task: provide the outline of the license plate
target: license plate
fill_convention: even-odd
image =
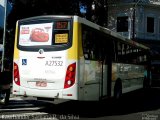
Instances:
[[[43,81],[37,81],[36,84],[36,86],[41,87],[47,87],[47,82]]]

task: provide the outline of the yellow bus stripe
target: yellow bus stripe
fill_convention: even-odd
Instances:
[[[74,22],[73,27],[73,34],[72,38],[73,36],[72,41],[72,47],[68,49],[68,59],[73,59],[77,60],[78,58],[78,40],[79,36],[78,38],[79,33],[77,32],[79,32],[78,29],[79,25],[78,22]]]
[[[17,21],[16,27],[16,31],[14,45],[14,59],[18,59],[19,57],[19,52],[17,48],[17,43],[18,39],[17,41],[18,36],[17,38],[18,32],[18,23]]]

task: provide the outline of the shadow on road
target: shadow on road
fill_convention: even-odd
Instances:
[[[50,114],[65,115],[76,115],[80,117],[91,118],[101,117],[105,116],[120,115],[124,115],[132,113],[143,112],[148,111],[155,110],[160,108],[160,89],[149,89],[147,90],[142,90],[134,91],[134,92],[123,95],[121,99],[118,101],[116,101],[112,99],[108,99],[104,101],[98,102],[88,102],[72,101],[56,105],[46,106],[48,107],[38,110],[39,111],[44,111]]]

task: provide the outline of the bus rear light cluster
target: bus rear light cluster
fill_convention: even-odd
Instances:
[[[19,86],[20,86],[20,82],[19,69],[17,64],[15,62],[14,64],[14,82]]]
[[[76,63],[72,63],[74,64],[70,64],[67,69],[66,74],[64,86],[64,88],[68,88],[72,86],[75,82],[76,66]]]

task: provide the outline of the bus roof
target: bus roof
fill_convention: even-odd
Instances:
[[[70,15],[47,15],[43,16],[38,16],[22,19],[21,18],[22,22],[24,20],[30,20],[38,18],[46,18],[50,17],[57,18],[74,18],[75,23],[76,21],[86,25],[90,27],[98,30],[104,33],[110,37],[110,38],[119,40],[121,41],[135,46],[138,47],[145,49],[148,49],[149,51],[150,48],[144,45],[134,41],[123,36],[118,33],[111,30],[107,28],[101,26],[86,19],[75,15],[74,16]]]
[[[84,18],[82,18],[78,16],[74,16],[75,21],[79,21],[79,22],[91,27],[98,30],[103,32],[110,36],[110,37],[114,39],[115,38],[122,41],[123,42],[128,43],[132,45],[135,45],[136,47],[140,47],[144,49],[148,49],[149,51],[150,48],[144,45],[134,41],[123,36],[118,33],[113,31],[109,29],[96,24]]]

